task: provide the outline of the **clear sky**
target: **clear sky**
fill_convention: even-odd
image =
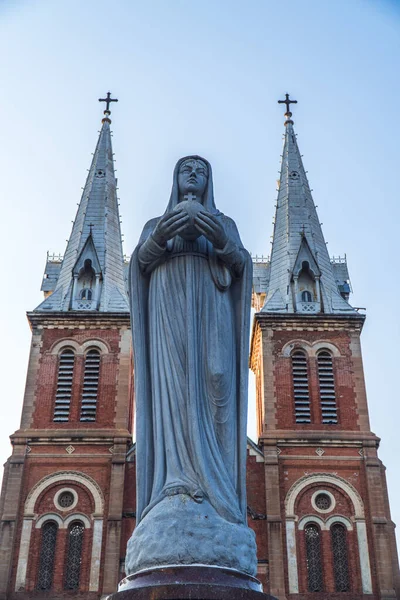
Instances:
[[[103,107],[96,101],[110,89],[120,102],[112,106],[113,136],[126,254],[133,250],[145,220],[163,212],[169,196],[173,166],[179,157],[191,153],[203,154],[213,164],[216,206],[236,220],[245,246],[255,254],[269,254],[283,130],[283,108],[276,103],[287,91],[299,101],[293,112],[298,141],[331,256],[346,253],[353,287],[352,305],[367,308],[367,320],[363,334],[363,350],[372,429],[382,438],[380,457],[386,465],[393,519],[400,525],[400,467],[397,459],[400,416],[399,387],[399,218],[399,122],[396,105],[400,96],[400,3],[387,0],[204,0],[200,2],[177,0],[0,0],[1,176],[1,234],[0,238],[2,339],[0,364],[2,384],[0,454],[4,462],[11,452],[7,436],[18,428],[31,335],[24,313],[38,306],[47,250],[63,253],[97,139]],[[254,437],[254,418],[248,431]]]

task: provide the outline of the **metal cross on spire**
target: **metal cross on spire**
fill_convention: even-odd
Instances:
[[[103,99],[99,99],[99,102],[106,102],[106,109],[103,113],[108,115],[112,113],[111,112],[109,108],[111,102],[118,102],[118,99],[112,99],[111,96],[111,92],[107,92],[107,97]]]
[[[289,99],[289,95],[287,92],[285,95],[285,100],[278,100],[278,103],[281,103],[286,104],[286,114],[290,116],[291,116],[290,105],[292,103],[297,103],[297,100],[291,100]]]

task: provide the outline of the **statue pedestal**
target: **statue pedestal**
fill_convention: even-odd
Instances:
[[[198,565],[200,566],[172,566],[147,570],[137,574],[129,576],[120,583],[118,592],[110,596],[108,600],[256,600],[277,600],[273,597],[263,593],[261,583],[255,578],[231,569]]]

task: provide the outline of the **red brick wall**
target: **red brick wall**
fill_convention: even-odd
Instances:
[[[359,425],[357,419],[357,410],[353,379],[354,373],[353,359],[350,347],[350,338],[347,331],[304,331],[298,332],[298,338],[311,344],[323,340],[336,346],[340,353],[340,357],[333,357],[333,362],[336,397],[338,412],[338,425],[322,424],[320,405],[319,386],[317,370],[317,362],[315,357],[308,357],[308,367],[311,413],[311,424],[295,424],[294,412],[292,368],[291,357],[282,356],[282,350],[286,344],[292,343],[294,336],[294,331],[274,331],[272,340],[274,361],[274,375],[276,395],[277,429],[294,429],[308,431],[315,429],[328,431],[359,430]]]
[[[115,402],[118,372],[118,361],[120,334],[117,329],[103,330],[90,329],[84,330],[80,329],[68,330],[68,337],[64,329],[44,329],[43,334],[43,343],[39,371],[37,376],[36,399],[33,427],[40,429],[70,429],[72,423],[78,427],[93,429],[100,427],[113,428],[115,410]],[[96,422],[90,422],[80,423],[80,403],[83,383],[84,361],[84,356],[80,355],[75,356],[72,394],[70,408],[70,417],[68,423],[53,422],[55,397],[57,385],[58,369],[59,360],[57,355],[51,353],[53,346],[63,340],[71,340],[81,344],[89,340],[99,340],[108,346],[110,353],[101,355],[101,359],[97,408]]]

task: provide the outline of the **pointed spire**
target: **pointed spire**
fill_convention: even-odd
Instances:
[[[266,312],[303,312],[346,313],[355,311],[340,294],[334,271],[328,252],[302,160],[293,126],[292,115],[289,109],[291,103],[298,102],[290,99],[286,93],[286,99],[277,102],[286,104],[284,141],[273,237],[269,281],[265,304],[262,310]]]
[[[124,273],[124,264],[117,194],[116,189],[117,183],[114,171],[108,103],[115,100],[107,98],[107,117],[102,120],[102,126],[95,151],[62,263],[53,293],[46,298],[36,310],[41,311],[94,310],[102,312],[128,312],[128,304]]]

